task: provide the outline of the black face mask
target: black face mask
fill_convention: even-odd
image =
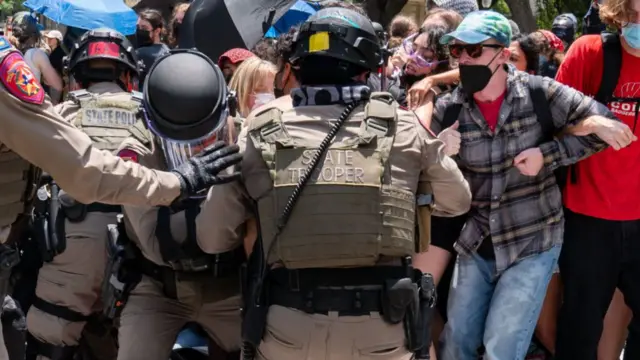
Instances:
[[[177,41],[179,40],[179,31],[181,24],[180,22],[174,22],[172,30],[174,39]]]
[[[488,84],[499,67],[497,67],[493,72],[489,66],[497,57],[500,53],[500,50],[487,65],[467,65],[459,64],[460,77],[460,81],[463,89],[468,96],[470,96],[484,89]]]
[[[149,30],[138,28],[136,32],[136,41],[139,47],[147,46],[153,44],[153,42],[151,38],[151,33]]]

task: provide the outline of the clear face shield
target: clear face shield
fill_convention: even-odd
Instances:
[[[189,160],[192,157],[200,153],[207,147],[218,141],[229,142],[229,130],[227,124],[227,119],[230,113],[224,104],[224,110],[220,112],[220,117],[214,128],[205,135],[195,139],[189,140],[179,140],[173,139],[169,136],[162,133],[154,126],[154,121],[151,120],[147,111],[143,111],[146,123],[149,129],[154,135],[163,152],[168,170],[172,170]]]

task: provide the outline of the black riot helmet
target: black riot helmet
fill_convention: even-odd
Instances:
[[[322,9],[310,17],[302,25],[294,38],[293,51],[290,59],[292,64],[298,65],[302,68],[308,67],[307,59],[314,59],[313,63],[320,65],[325,61],[326,65],[323,70],[330,76],[341,71],[348,75],[353,75],[358,71],[377,71],[382,65],[383,58],[381,44],[372,23],[367,17],[349,9],[335,7]],[[317,69],[307,69],[317,73]]]
[[[554,19],[552,26],[551,32],[553,33],[564,42],[565,46],[565,50],[572,44],[575,39],[575,35],[577,31],[577,18],[572,14],[568,13],[559,15]]]
[[[122,34],[112,29],[106,28],[101,28],[85,32],[73,46],[70,51],[70,53],[64,60],[64,66],[69,75],[76,81],[86,87],[87,83],[104,81],[115,82],[119,82],[120,75],[124,72],[129,72],[135,80],[134,88],[130,89],[131,84],[120,84],[123,89],[129,90],[137,90],[137,82],[140,72],[140,67],[135,50],[129,40]],[[90,60],[111,60],[116,64],[115,68],[107,68],[91,66]]]
[[[143,106],[147,125],[162,146],[169,168],[174,168],[216,140],[224,140],[228,115],[234,115],[236,103],[234,94],[229,92],[222,71],[207,56],[197,50],[187,49],[174,49],[156,60],[149,70],[143,86]]]
[[[44,28],[38,23],[38,19],[31,13],[27,11],[20,11],[13,15],[11,23],[12,33],[13,36],[20,40],[31,37],[39,37],[40,31]]]

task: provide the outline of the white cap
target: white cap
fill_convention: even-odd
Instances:
[[[63,36],[61,32],[57,30],[52,30],[45,33],[44,36],[48,38],[54,38],[61,42],[63,41]]]

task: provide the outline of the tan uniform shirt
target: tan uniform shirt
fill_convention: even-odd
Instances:
[[[180,184],[177,176],[170,173],[151,170],[130,162],[126,162],[107,152],[94,148],[89,137],[54,113],[53,108],[48,98],[40,105],[24,102],[0,86],[0,147],[6,146],[26,160],[48,172],[69,194],[82,203],[100,202],[114,204],[128,203],[132,204],[167,205],[180,195]]]
[[[454,161],[443,153],[444,143],[430,136],[412,113],[398,109],[398,120],[395,139],[390,156],[392,182],[397,186],[408,189],[415,193],[426,193],[431,190],[435,199],[435,214],[443,216],[452,216],[464,214],[470,208],[471,196],[468,184]],[[254,216],[254,201],[268,194],[273,187],[273,182],[262,156],[248,136],[246,126],[240,135],[238,143],[244,155],[241,167],[243,177],[241,182],[212,187],[208,194],[208,201],[199,217],[198,230],[209,235],[198,243],[204,252],[217,253],[233,249],[241,242],[245,222]],[[316,139],[318,144],[324,139],[332,126],[331,120],[337,120],[345,107],[337,106],[306,106],[283,112],[282,120],[288,134],[293,138]],[[357,135],[364,117],[363,107],[359,107],[349,118],[336,137],[336,142]]]
[[[127,227],[127,233],[132,241],[136,244],[146,258],[159,265],[170,266],[163,259],[160,251],[159,242],[155,234],[158,214],[158,207],[144,206],[124,205],[123,210],[125,217],[125,223]],[[136,139],[132,138],[127,138],[120,147],[120,149],[128,149],[137,152],[139,164],[152,169],[165,169],[166,165],[160,148],[155,146],[149,148]],[[186,241],[187,237],[187,224],[184,212],[178,212],[170,216],[170,226],[173,239],[180,243]],[[202,235],[198,232],[197,236]]]

